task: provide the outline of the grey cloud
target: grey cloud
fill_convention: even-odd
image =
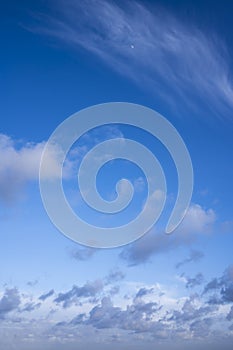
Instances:
[[[110,271],[110,272],[106,278],[106,283],[109,284],[116,282],[118,282],[124,279],[125,278],[125,274],[121,271],[118,269],[114,270]]]
[[[233,319],[233,306],[232,306],[227,316],[227,320],[230,321],[232,321]]]
[[[214,321],[210,318],[206,318],[192,322],[190,326],[190,330],[193,334],[193,336],[199,338],[203,338],[207,337],[210,333],[211,331],[210,327],[212,326],[213,322]]]
[[[197,262],[204,257],[204,256],[203,252],[202,252],[195,250],[191,250],[189,257],[181,261],[176,264],[176,268],[179,268],[184,265],[191,262]]]
[[[191,278],[193,277],[185,277],[187,282],[186,283],[186,288],[193,288],[200,285],[204,282],[204,278],[202,273],[198,273],[195,277]]]
[[[31,303],[26,303],[22,309],[20,311],[21,313],[26,311],[27,312],[31,312],[39,308],[40,308],[41,304],[42,303],[38,303],[30,302]]]
[[[80,261],[85,261],[91,258],[97,251],[96,249],[87,247],[88,248],[77,248],[74,250],[72,250],[70,254],[73,259]]]
[[[215,278],[211,281],[205,286],[203,294],[209,293],[213,291],[214,291],[215,294],[210,297],[209,302],[213,304],[214,303],[218,304],[225,303],[229,303],[233,302],[233,265],[230,265],[225,271],[223,275],[219,278]]]
[[[28,286],[32,287],[38,284],[38,280],[34,280],[32,281],[28,281],[27,284]]]
[[[132,244],[123,249],[120,254],[121,258],[127,261],[130,266],[148,262],[153,255],[167,252],[181,246],[189,246],[197,239],[199,235],[210,231],[215,220],[215,215],[212,209],[204,210],[200,205],[194,204],[190,206],[190,207],[184,219],[177,229],[170,235],[167,235],[163,232],[156,232],[152,230]]]
[[[6,289],[4,294],[2,298],[0,300],[0,318],[2,318],[8,313],[18,308],[21,302],[18,290],[17,288],[14,288],[10,289]]]
[[[176,305],[170,305],[168,309],[166,303],[161,306],[159,299],[155,301],[153,295],[154,289],[148,286],[142,287],[135,292],[135,296],[130,298],[129,304],[124,306],[120,306],[111,299],[109,290],[104,290],[97,288],[98,283],[94,282],[89,282],[80,287],[75,286],[70,290],[65,293],[61,293],[57,296],[61,299],[56,306],[56,315],[54,319],[51,312],[46,317],[31,319],[31,324],[28,320],[28,316],[24,318],[20,319],[13,314],[6,322],[11,322],[11,328],[16,321],[18,329],[24,329],[25,334],[34,334],[37,341],[42,336],[49,335],[45,342],[56,338],[59,343],[63,343],[67,346],[72,343],[74,349],[79,345],[81,349],[88,348],[82,344],[83,338],[98,339],[102,338],[105,345],[109,339],[109,335],[117,334],[126,336],[130,343],[134,339],[142,339],[142,348],[148,343],[148,350],[164,340],[163,345],[168,344],[167,341],[176,342],[177,348],[182,349],[178,345],[179,341],[187,341],[187,339],[194,339],[201,341],[208,339],[208,343],[218,337],[223,336],[222,324],[218,312],[218,305],[208,305],[198,294],[190,295],[184,303],[183,298],[178,298]],[[28,312],[36,310],[40,303],[34,302],[35,298],[30,302],[25,304],[19,309],[18,302],[3,302],[5,314],[12,310],[16,310],[20,312]],[[79,304],[79,298],[90,298],[95,298],[95,294],[101,297],[101,303],[97,297],[94,304],[89,311],[77,308],[73,308],[73,310],[64,310],[63,307]],[[10,293],[6,290],[4,296],[17,295],[18,291],[16,289]],[[232,309],[227,312],[225,317],[231,322],[232,317]],[[147,295],[150,301],[143,301]],[[23,337],[23,333],[18,333],[19,337]],[[224,275],[229,276],[229,269]],[[40,321],[43,328],[38,327]],[[215,330],[215,321],[218,326]],[[43,297],[50,293],[44,293]],[[0,327],[0,338],[2,333]],[[5,322],[2,317],[1,322]],[[77,310],[76,314],[72,313]],[[169,344],[168,348],[172,348]],[[2,304],[2,297],[0,304]]]
[[[194,295],[187,299],[182,308],[181,311],[179,311],[175,310],[172,315],[169,319],[170,321],[174,321],[181,324],[185,324],[187,322],[196,321],[204,317],[210,313],[215,311],[218,309],[217,306],[208,305],[206,306],[196,307],[195,302],[196,299],[198,299],[198,295]]]
[[[47,293],[43,294],[39,297],[39,300],[45,301],[45,300],[54,294],[54,290],[53,289],[51,290]]]
[[[218,289],[221,285],[221,282],[216,278],[212,279],[205,287],[204,292],[205,293],[209,291]]]
[[[86,321],[87,317],[85,313],[82,313],[78,315],[73,319],[72,320],[70,323],[70,324],[75,325],[77,325],[82,324]]]
[[[154,289],[152,288],[148,288],[142,287],[144,288],[140,288],[136,295],[136,298],[140,298],[144,296],[148,295],[152,293]]]
[[[57,297],[53,300],[57,303],[62,303],[63,307],[66,308],[74,304],[80,303],[82,297],[83,298],[94,297],[103,290],[103,283],[101,280],[97,280],[93,282],[88,282],[84,285],[80,287],[74,285],[72,289],[67,292],[63,293],[59,293]]]
[[[124,330],[130,330],[136,332],[146,332],[151,331],[157,324],[157,322],[153,321],[152,317],[160,308],[157,303],[153,302],[146,303],[142,302],[135,302],[131,305],[127,306],[127,310],[123,310],[119,307],[114,307],[110,298],[103,298],[100,306],[96,306],[90,311],[89,318],[87,321],[87,324],[91,325],[98,329],[109,328],[118,328]]]

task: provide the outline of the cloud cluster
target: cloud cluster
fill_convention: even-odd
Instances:
[[[30,349],[39,348],[44,341],[52,349],[56,344],[58,349],[63,343],[70,349],[78,344],[81,349],[86,347],[86,340],[90,339],[100,345],[113,344],[117,341],[118,345],[122,344],[126,345],[128,340],[131,344],[139,344],[141,339],[143,345],[148,344],[148,350],[153,346],[166,346],[169,338],[170,346],[174,341],[181,346],[188,343],[191,347],[197,341],[201,344],[213,342],[221,339],[229,343],[232,341],[231,326],[226,329],[226,323],[233,320],[233,301],[231,297],[232,277],[232,269],[231,265],[221,276],[203,286],[204,293],[185,295],[179,297],[171,296],[170,290],[163,287],[163,293],[158,293],[158,288],[154,285],[144,285],[130,290],[130,297],[126,298],[119,288],[115,294],[111,293],[112,288],[120,284],[122,288],[124,274],[119,270],[112,271],[102,280],[87,282],[81,286],[75,285],[66,292],[57,292],[53,289],[38,296],[19,291],[17,288],[6,289],[0,296],[0,332],[1,338],[0,343],[4,344],[6,328],[10,326],[12,330],[10,337],[17,333],[23,348],[27,349],[27,345],[30,339]],[[220,299],[218,303],[211,303],[208,295],[213,289],[218,290]],[[202,276],[197,275],[190,283],[190,287],[194,286],[194,279],[198,280],[198,285],[203,284]],[[9,349],[9,343],[5,348]]]

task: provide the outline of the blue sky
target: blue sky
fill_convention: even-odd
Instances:
[[[232,183],[233,169],[232,165],[233,53],[232,4],[228,1],[90,1],[12,1],[1,5],[1,86],[0,175],[0,277],[0,344],[3,349],[105,349],[122,347],[126,349],[162,349],[231,346],[233,338]],[[116,226],[134,218],[141,210],[146,194],[146,178],[140,169],[127,161],[117,160],[103,166],[97,178],[97,186],[100,193],[107,201],[116,195],[115,184],[122,177],[128,178],[135,187],[134,199],[125,212],[111,216],[95,212],[86,206],[79,194],[76,175],[83,156],[96,145],[111,138],[133,139],[147,147],[159,160],[166,176],[168,191],[165,209],[156,225],[142,238],[128,245],[112,249],[95,249],[82,246],[68,239],[54,227],[46,213],[41,200],[38,181],[40,158],[46,142],[56,127],[72,114],[92,105],[109,102],[129,102],[143,105],[158,111],[173,124],[183,138],[192,159],[194,175],[194,189],[189,209],[181,225],[169,237],[163,233],[177,194],[177,178],[176,169],[170,155],[160,142],[143,130],[121,124],[109,125],[92,130],[75,143],[67,157],[65,168],[67,175],[63,182],[65,193],[73,209],[89,222],[102,226]],[[57,165],[51,153],[47,172],[52,176],[56,175]]]

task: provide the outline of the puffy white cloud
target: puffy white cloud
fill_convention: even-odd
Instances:
[[[23,144],[22,142],[16,141],[4,134],[0,134],[0,200],[4,202],[10,202],[18,195],[23,185],[30,181],[37,180],[39,176],[39,171],[41,156],[46,142],[34,143],[29,143]],[[49,152],[47,153],[46,164],[47,162],[45,177],[50,178],[59,176],[60,172],[60,151],[56,146],[50,148]],[[68,161],[63,174],[67,177],[70,170],[71,165]]]

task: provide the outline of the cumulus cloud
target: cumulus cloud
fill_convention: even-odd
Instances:
[[[175,321],[176,323],[183,324],[187,322],[191,322],[195,321],[200,320],[207,315],[217,311],[219,309],[215,306],[205,305],[200,305],[200,302],[199,297],[196,293],[187,299],[180,310],[175,310],[172,314],[172,316],[168,319],[171,321]]]
[[[233,319],[233,306],[231,306],[231,308],[227,316],[227,320],[230,321],[232,321]]]
[[[146,332],[156,328],[162,329],[162,325],[157,322],[152,321],[153,316],[159,309],[157,303],[151,302],[145,303],[141,301],[128,306],[126,310],[123,310],[119,307],[114,307],[110,298],[106,297],[102,299],[100,306],[96,306],[90,311],[89,316],[87,323],[93,326],[98,329],[109,328],[117,328],[125,330],[129,330],[139,332]]]
[[[203,295],[194,294],[187,296],[171,296],[171,290],[163,288],[165,295],[158,294],[155,285],[143,285],[134,289],[127,301],[122,294],[116,296],[112,295],[108,285],[94,281],[92,282],[87,282],[82,286],[75,286],[66,292],[60,292],[55,299],[50,298],[46,303],[42,302],[54,294],[52,289],[48,292],[42,294],[38,301],[38,296],[19,291],[15,288],[11,289],[6,289],[0,298],[0,333],[1,345],[5,344],[3,341],[8,333],[8,340],[16,334],[23,349],[28,349],[27,344],[33,349],[33,341],[36,348],[42,348],[42,344],[50,345],[50,350],[54,344],[59,349],[62,344],[74,350],[77,345],[81,348],[97,348],[92,345],[86,346],[86,340],[88,339],[100,345],[112,344],[118,339],[118,343],[127,348],[127,341],[131,344],[137,344],[141,338],[143,347],[147,344],[149,349],[160,344],[162,347],[174,342],[179,345],[186,344],[189,338],[191,346],[197,338],[199,342],[214,341],[223,337],[230,342],[231,338],[225,333],[226,320],[232,321],[232,309],[226,308],[220,311],[221,307],[217,305],[210,305]],[[87,298],[98,296],[93,302]],[[8,329],[12,330],[6,334]]]
[[[0,318],[3,318],[10,312],[17,309],[19,306],[21,302],[19,293],[17,288],[14,288],[10,289],[6,289],[4,294],[0,300]]]
[[[186,281],[186,288],[193,288],[200,285],[204,282],[204,277],[202,273],[197,273],[195,277],[185,277]]]
[[[0,202],[6,203],[10,203],[15,200],[20,193],[24,185],[32,181],[38,180],[39,176],[39,170],[41,158],[46,143],[45,141],[37,143],[33,142],[24,142],[21,140],[16,140],[7,135],[0,133]],[[106,125],[101,128],[97,128],[83,135],[80,139],[79,145],[71,149],[62,166],[63,152],[58,144],[47,145],[46,157],[44,154],[44,159],[45,165],[43,175],[46,179],[51,179],[59,177],[62,168],[62,176],[63,180],[70,179],[76,174],[75,170],[80,161],[87,151],[96,144],[106,139],[119,138],[123,139],[123,135],[117,126]],[[74,253],[74,257],[80,260],[85,260],[88,255],[94,254],[94,250],[80,250]]]
[[[102,0],[87,0],[79,2],[73,0],[65,1],[61,0],[56,3],[56,17],[53,10],[50,14],[35,14],[36,22],[29,30],[54,38],[63,44],[70,45],[73,49],[83,48],[95,55],[122,74],[127,76],[158,95],[173,107],[173,114],[178,108],[176,101],[178,96],[182,99],[182,103],[197,112],[198,105],[212,106],[212,112],[223,117],[231,116],[230,112],[232,108],[233,94],[232,82],[229,70],[227,51],[223,42],[212,32],[211,35],[200,30],[200,26],[196,26],[189,21],[188,25],[184,24],[164,9],[160,7],[146,5],[141,2],[133,1],[124,2],[124,8],[118,2]]]
[[[212,279],[205,287],[204,290],[204,294],[214,292],[214,294],[210,296],[209,303],[216,304],[220,304],[229,303],[233,302],[233,265],[230,265],[225,271],[223,275],[221,277]]]
[[[74,285],[71,290],[68,291],[64,293],[59,293],[57,297],[53,300],[58,304],[61,303],[64,308],[70,307],[71,305],[76,304],[80,304],[81,302],[81,298],[95,297],[98,294],[102,291],[104,286],[102,281],[101,280],[97,280],[92,282],[88,282],[82,286],[81,287]]]
[[[192,322],[190,326],[190,330],[195,338],[204,338],[211,334],[211,327],[213,323],[213,319],[209,318],[203,318],[203,319]]]
[[[39,169],[41,156],[46,142],[36,143],[29,143],[22,144],[22,142],[16,141],[4,134],[0,134],[0,160],[1,158],[0,167],[0,201],[7,203],[12,202],[19,193],[23,185],[30,181],[37,180],[39,175]],[[46,161],[47,166],[45,176],[51,178],[59,176],[60,172],[60,152],[56,146],[50,148]],[[64,172],[66,176],[68,173],[69,164],[67,162],[67,166]]]
[[[153,231],[153,230],[135,242],[131,245],[123,249],[123,250],[120,254],[121,257],[129,263],[129,265],[136,265],[147,261],[155,254],[163,253],[181,246],[186,246],[191,244],[200,234],[204,234],[210,231],[215,220],[216,219],[214,211],[212,209],[204,210],[200,205],[194,204],[190,206],[190,207],[183,221],[177,229],[170,235],[166,235],[162,232],[157,232]]]

